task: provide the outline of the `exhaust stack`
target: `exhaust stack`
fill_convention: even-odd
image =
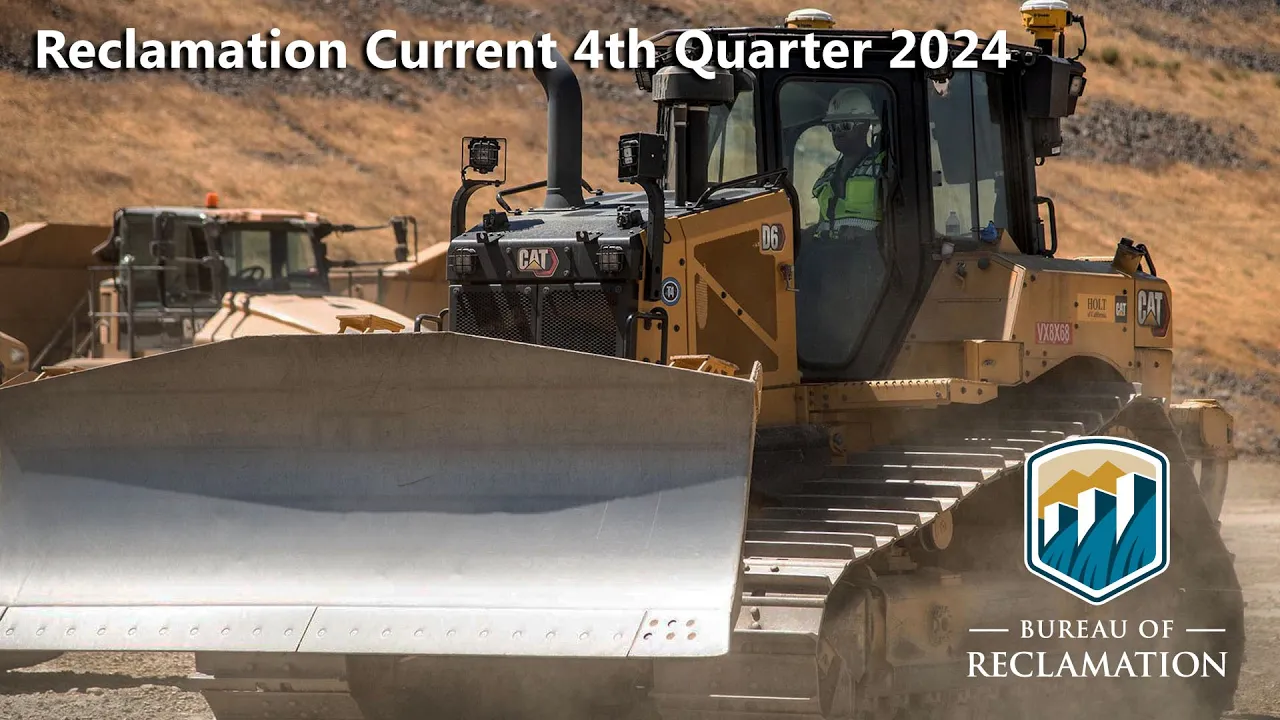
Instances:
[[[554,69],[534,68],[534,74],[546,93],[548,108],[547,180],[544,207],[550,209],[580,207],[585,204],[582,192],[582,98],[578,80],[568,63],[557,49],[552,48],[551,52],[555,65]]]

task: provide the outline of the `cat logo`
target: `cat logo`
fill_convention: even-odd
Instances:
[[[554,274],[558,266],[558,256],[552,248],[544,247],[536,247],[532,248],[520,248],[517,252],[517,271],[530,273],[537,277],[549,277]]]
[[[1137,322],[1140,326],[1152,328],[1153,337],[1164,337],[1168,332],[1170,310],[1167,296],[1163,291],[1149,290],[1140,290],[1137,294]]]

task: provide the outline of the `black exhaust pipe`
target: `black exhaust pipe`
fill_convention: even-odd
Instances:
[[[571,67],[558,50],[552,47],[551,52],[555,65],[554,69],[534,68],[534,74],[544,89],[548,104],[547,190],[544,207],[550,209],[580,207],[585,204],[582,191],[582,98],[579,83]]]

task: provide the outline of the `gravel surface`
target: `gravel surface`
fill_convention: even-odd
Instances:
[[[194,672],[194,656],[189,654],[72,653],[36,667],[0,674],[0,720],[213,720],[214,716],[199,693],[189,688],[186,677]]]
[[[188,689],[183,678],[195,669],[191,654],[132,655],[123,653],[69,654],[41,666],[0,675],[0,720],[214,720],[199,694]],[[1275,551],[1280,544],[1280,465],[1241,461],[1233,465],[1222,521],[1224,538],[1234,555],[1246,602],[1246,659],[1234,711],[1224,717],[1236,720],[1280,720],[1280,555]]]

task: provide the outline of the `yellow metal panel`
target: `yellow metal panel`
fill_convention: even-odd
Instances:
[[[1184,447],[1192,457],[1210,457],[1233,458],[1237,455],[1233,445],[1233,418],[1217,400],[1209,399],[1193,399],[1170,407],[1170,418],[1179,430]]]
[[[1126,307],[1132,281],[1122,275],[1071,271],[1046,271],[1029,269],[1023,284],[1015,330],[1010,339],[1024,343],[1023,381],[1030,380],[1046,372],[1067,359],[1078,356],[1092,357],[1107,363],[1122,373],[1126,373],[1133,368],[1133,339],[1126,314],[1117,314],[1117,309]],[[1111,312],[1109,323],[1098,316],[1104,312]],[[1091,318],[1081,323],[1081,315]]]
[[[904,345],[896,358],[887,379],[907,379],[934,376],[959,377],[967,377],[963,342],[911,342]]]
[[[965,363],[965,378],[1002,385],[1017,384],[1022,376],[1023,345],[1021,342],[981,341],[967,341],[963,344]]]
[[[797,424],[808,422],[807,399],[807,392],[800,386],[767,389],[762,392],[762,406],[758,423],[762,427]]]
[[[1169,398],[1172,394],[1172,378],[1173,356],[1171,349],[1138,348],[1135,352],[1135,365],[1138,371],[1138,381],[1142,383],[1143,394]]]
[[[970,339],[1003,339],[1010,302],[1011,277],[1014,273],[1014,265],[1006,259],[990,253],[968,253],[955,255],[940,266],[908,335],[910,342],[960,341]]]
[[[680,276],[683,289],[679,306],[668,311],[683,318],[681,331],[672,334],[686,343],[678,354],[711,354],[739,366],[738,375],[745,374],[755,360],[762,364],[766,388],[799,384],[796,347],[795,298],[786,281],[794,266],[791,207],[785,192],[780,191],[674,220],[667,225],[672,229],[672,242],[665,251],[666,274]],[[683,264],[672,267],[677,255]]]
[[[926,407],[952,403],[979,404],[995,399],[998,388],[992,384],[952,378],[888,380],[831,384],[812,387],[809,392],[809,408],[815,412],[832,412],[845,410],[897,406]]]

